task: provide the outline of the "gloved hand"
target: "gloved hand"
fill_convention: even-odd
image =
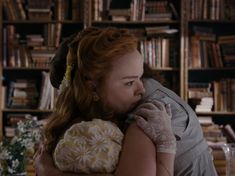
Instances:
[[[155,143],[157,151],[158,152],[171,153],[175,153],[176,151],[176,140],[172,130],[171,123],[171,117],[172,117],[171,113],[170,104],[167,104],[166,107],[161,102],[154,100],[155,101],[147,102],[145,103],[140,105],[134,113],[137,125],[144,131],[147,136],[151,138],[151,140]]]

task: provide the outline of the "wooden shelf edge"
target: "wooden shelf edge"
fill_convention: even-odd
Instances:
[[[24,113],[22,112],[28,113],[26,112],[33,113],[50,113],[53,111],[51,110],[46,110],[32,109],[11,109],[5,108],[7,109],[2,109],[2,112],[9,113],[20,112]]]
[[[196,112],[197,115],[208,116],[235,116],[235,112],[220,111],[214,111],[212,112]]]
[[[34,71],[38,70],[42,70],[49,71],[49,68],[45,68],[31,67],[5,67],[4,66],[3,71],[10,70],[18,70],[16,71],[21,70],[26,70],[33,71],[36,70]]]

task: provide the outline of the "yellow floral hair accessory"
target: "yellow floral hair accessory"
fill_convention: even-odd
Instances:
[[[78,44],[81,38],[81,33],[78,33],[77,36],[75,36],[73,40],[68,44],[68,49],[69,47],[68,52],[66,58],[66,70],[62,81],[59,88],[60,92],[62,91],[70,85],[71,85],[72,77],[72,71],[73,71],[76,60],[76,50],[78,46]]]
[[[69,49],[66,59],[66,69],[65,74],[59,88],[60,91],[62,91],[71,84],[71,81],[72,71],[74,67],[72,52],[72,48],[69,48]]]

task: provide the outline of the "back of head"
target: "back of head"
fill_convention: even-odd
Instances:
[[[101,70],[105,65],[109,65],[115,57],[123,55],[132,50],[137,48],[137,38],[133,35],[126,29],[120,29],[111,27],[105,28],[99,28],[91,27],[85,29],[76,35],[74,34],[72,35],[62,42],[56,53],[55,57],[52,59],[50,67],[50,77],[52,85],[56,88],[59,88],[60,85],[66,70],[66,58],[70,47],[73,55],[72,61],[75,66],[74,70],[75,69],[79,69],[79,74],[95,76],[94,69]]]
[[[51,76],[50,78],[53,85],[57,88],[61,85],[63,79],[69,79],[71,80],[61,92],[57,100],[55,111],[51,116],[45,128],[46,144],[54,146],[58,139],[71,124],[75,120],[81,121],[82,120],[90,120],[97,117],[105,119],[110,118],[110,114],[109,110],[105,109],[102,99],[94,102],[93,95],[94,90],[99,95],[102,91],[102,86],[109,72],[112,68],[112,61],[119,56],[121,56],[137,48],[137,38],[126,29],[108,28],[97,28],[91,27],[82,31],[78,34],[66,40],[61,46],[57,52],[56,56],[51,63]],[[91,88],[87,83],[90,81],[94,82],[94,87]],[[69,65],[72,67],[71,72],[65,72]]]

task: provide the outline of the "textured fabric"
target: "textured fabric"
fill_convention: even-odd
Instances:
[[[144,103],[137,107],[137,109],[134,113],[136,116],[136,122],[139,127],[147,134],[157,146],[157,152],[170,153],[175,153],[176,151],[176,140],[174,135],[172,131],[171,122],[171,116],[172,116],[169,104],[165,106],[160,102],[155,100],[153,101]]]
[[[171,123],[173,131],[177,140],[176,143],[176,154],[174,168],[174,176],[187,176],[195,175],[200,176],[205,175],[198,172],[202,167],[202,165],[206,166],[208,163],[209,167],[204,168],[203,172],[207,174],[207,176],[217,176],[213,163],[212,158],[208,151],[208,146],[206,141],[204,138],[202,130],[196,115],[195,113],[188,104],[184,102],[181,98],[172,91],[161,85],[160,83],[153,79],[144,79],[144,86],[146,90],[142,103],[148,101],[158,100],[165,104],[170,104],[171,108],[172,116]],[[133,117],[130,113],[128,121],[130,123],[133,119]],[[191,174],[195,172],[197,174]]]
[[[83,122],[75,124],[65,132],[64,136],[58,143],[54,152],[54,161],[56,165],[60,170],[65,171],[70,171],[78,173],[110,173],[114,171],[118,162],[123,136],[123,134],[120,130],[115,124],[111,122],[98,119],[94,119],[88,122]]]

